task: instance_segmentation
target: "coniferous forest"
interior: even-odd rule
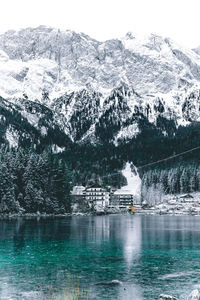
[[[72,181],[81,184],[87,184],[91,179],[102,178],[102,184],[118,187],[126,184],[126,180],[121,176],[120,172],[127,161],[132,162],[138,169],[142,181],[142,185],[148,188],[152,186],[161,188],[164,193],[169,194],[183,193],[195,191],[200,191],[199,173],[200,167],[200,151],[199,149],[171,159],[167,161],[144,168],[141,166],[187,151],[196,147],[200,146],[200,124],[196,122],[186,126],[180,126],[176,128],[173,121],[169,121],[164,119],[159,119],[159,127],[149,123],[144,119],[141,124],[141,132],[135,137],[129,140],[125,140],[116,146],[107,140],[103,135],[104,143],[97,145],[86,144],[82,145],[80,144],[72,145],[72,148],[62,153],[61,156],[65,160],[72,171]],[[164,129],[167,133],[166,135],[162,134]],[[115,176],[108,176],[113,174],[114,172]],[[107,131],[111,130],[108,127]]]
[[[32,133],[33,141],[30,147],[30,140],[26,142],[26,135],[22,135],[18,148],[11,149],[1,140],[0,159],[0,214],[11,213],[65,213],[71,210],[70,190],[73,185],[82,185],[86,186],[95,182],[99,182],[103,185],[118,188],[126,184],[126,179],[122,176],[121,171],[127,162],[132,162],[138,169],[142,182],[142,195],[144,199],[152,191],[159,191],[164,194],[187,193],[200,190],[200,151],[196,150],[174,159],[148,167],[140,167],[147,164],[200,146],[200,124],[197,122],[187,126],[180,126],[176,128],[173,121],[159,119],[159,124],[151,124],[144,118],[140,120],[140,133],[136,136],[129,140],[123,140],[116,146],[104,133],[112,130],[112,123],[107,129],[99,127],[100,135],[102,139],[100,143],[92,144],[88,142],[83,144],[72,142],[58,131],[53,134],[50,130],[44,139],[38,139],[38,144],[34,142],[34,132]],[[61,147],[65,146],[65,151],[58,153],[52,152],[52,148],[56,143]],[[167,134],[163,135],[163,129]]]
[[[29,148],[28,152],[21,148],[14,150],[15,149],[10,150],[6,147],[2,146],[0,150],[0,214],[15,213],[56,213],[56,214],[70,212],[71,207],[69,194],[70,192],[70,173],[64,161],[55,157],[50,151],[46,151],[40,154],[37,154]]]

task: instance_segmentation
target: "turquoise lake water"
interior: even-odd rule
[[[160,293],[172,294],[180,299],[186,299],[189,293],[200,284],[200,217],[188,216],[113,215],[109,216],[92,216],[56,218],[49,218],[5,220],[0,220],[0,300],[15,300],[22,299],[29,300],[42,299],[47,300],[60,299],[109,299],[129,300],[157,299]],[[112,280],[119,280],[122,284],[114,286],[105,284]]]

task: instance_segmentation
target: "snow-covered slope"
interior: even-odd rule
[[[120,85],[121,80],[134,88],[136,92],[143,95],[155,93],[167,93],[172,90],[176,90],[180,87],[185,86],[191,86],[200,80],[200,58],[194,51],[185,49],[168,39],[153,35],[142,38],[135,37],[130,33],[120,40],[109,40],[101,43],[92,39],[88,36],[83,34],[78,34],[69,30],[63,31],[43,26],[36,28],[28,28],[17,32],[13,31],[9,31],[0,36],[0,59],[1,81],[0,91],[3,96],[17,96],[21,93],[26,93],[28,97],[34,99],[42,97],[42,91],[45,90],[49,92],[52,98],[69,90],[79,89],[89,84],[95,89],[99,91],[104,92]],[[11,84],[6,84],[8,79]]]
[[[126,165],[124,169],[122,171],[123,176],[125,177],[127,181],[127,185],[117,190],[116,190],[114,194],[130,194],[140,196],[141,186],[141,180],[136,168],[129,163],[126,163]]]
[[[199,113],[200,105],[200,59],[199,52],[184,48],[168,38],[164,38],[153,34],[142,38],[129,33],[124,38],[99,42],[82,33],[78,33],[41,26],[36,28],[28,28],[18,31],[9,31],[4,34],[0,35],[0,96],[14,105],[18,103],[22,116],[27,118],[32,126],[38,128],[37,114],[27,111],[25,104],[28,99],[47,108],[52,112],[52,122],[74,141],[91,141],[96,142],[104,137],[117,143],[121,140],[133,137],[140,131],[138,123],[140,118],[145,117],[152,123],[156,125],[159,117],[174,121],[176,125],[185,125],[192,121],[200,121]],[[47,129],[43,125],[43,133]],[[9,128],[7,135],[9,138],[10,132]]]

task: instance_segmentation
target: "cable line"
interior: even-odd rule
[[[137,169],[137,170],[147,167],[169,160],[183,155],[194,151],[200,149],[200,146],[193,148],[183,152],[176,154],[160,160],[150,163],[140,166],[136,167]],[[115,172],[117,173],[112,173],[108,175],[103,176],[100,178],[104,178],[112,176],[121,175],[121,172]]]
[[[158,163],[165,161],[167,161],[174,158],[181,156],[187,153],[189,153],[198,149],[200,149],[200,146],[196,147],[191,149],[178,154],[170,156],[166,158],[150,163],[137,167],[137,169],[141,169],[145,167],[151,166]]]

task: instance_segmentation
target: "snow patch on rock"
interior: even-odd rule
[[[37,128],[38,127],[39,117],[35,114],[30,113],[24,110],[20,111],[22,116],[27,119],[29,123],[33,126]]]
[[[121,140],[126,139],[124,140],[130,139],[137,135],[140,131],[137,124],[132,124],[130,125],[122,128],[115,137],[114,142],[115,145],[117,146],[120,141]]]
[[[42,126],[40,130],[41,130],[41,135],[43,136],[47,135],[47,131],[46,127]]]
[[[14,131],[14,128],[13,130],[10,126],[8,129],[7,127],[5,138],[6,136],[7,141],[9,142],[9,146],[12,148],[17,147],[18,145],[18,141],[19,137],[17,132]]]
[[[56,145],[53,145],[52,148],[53,153],[56,154],[63,152],[65,149],[65,147],[60,147]]]

